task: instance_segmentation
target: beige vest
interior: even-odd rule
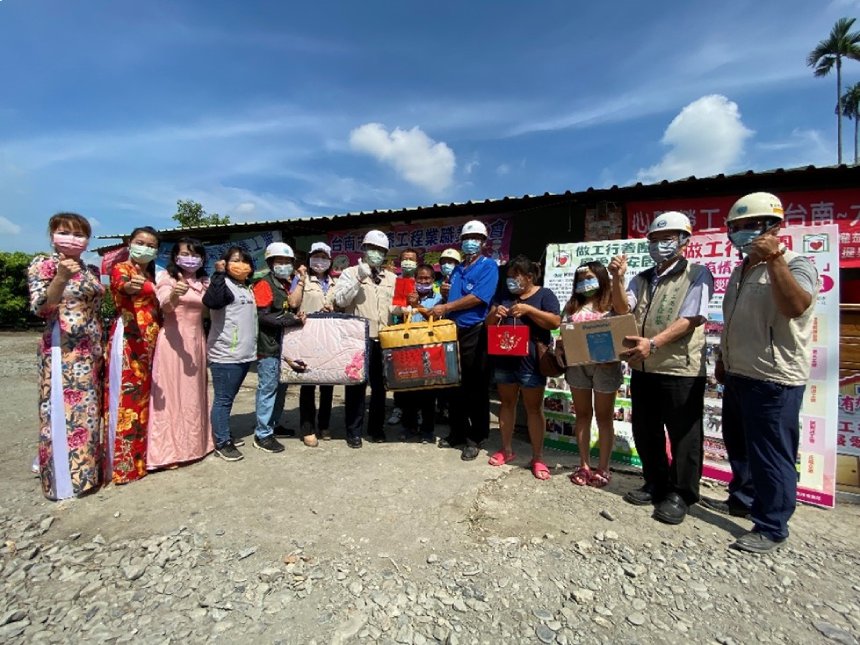
[[[329,281],[329,288],[327,293],[323,291],[319,278],[315,275],[309,275],[305,278],[300,312],[305,313],[315,313],[321,311],[326,304],[333,304],[334,287],[336,280],[330,276]]]
[[[396,275],[388,270],[381,271],[379,275],[381,279],[380,284],[375,284],[372,278],[358,279],[358,270],[356,266],[351,266],[344,270],[338,280],[338,289],[359,283],[357,293],[351,302],[345,304],[343,308],[344,313],[368,319],[370,337],[374,339],[378,338],[379,330],[391,324],[393,307],[392,303],[395,289]]]
[[[726,371],[741,376],[791,386],[806,384],[810,373],[810,346],[812,335],[817,287],[809,308],[797,318],[790,319],[779,312],[774,299],[766,263],[751,267],[742,277],[742,265],[736,267],[731,275],[723,301],[724,325],[721,340],[722,359]],[[784,258],[788,262],[799,256],[796,252],[786,251]]]
[[[659,280],[652,295],[650,279],[654,268],[641,274],[642,278],[637,283],[640,291],[636,294],[637,302],[633,312],[641,337],[651,338],[664,330],[678,319],[685,296],[696,279],[707,268],[681,259],[669,272]],[[640,363],[630,363],[634,369],[661,374],[693,377],[706,375],[705,352],[705,334],[704,325],[700,325],[689,334],[673,342],[660,347],[656,352]]]

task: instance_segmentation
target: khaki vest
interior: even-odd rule
[[[300,312],[304,313],[315,313],[321,311],[326,304],[333,304],[335,278],[330,277],[328,291],[324,292],[319,279],[316,275],[309,275],[305,278]]]
[[[814,318],[814,305],[818,291],[814,292],[811,306],[799,318],[790,319],[779,312],[774,299],[767,265],[763,263],[751,268],[742,276],[743,265],[737,266],[731,275],[723,301],[724,325],[721,340],[722,361],[726,371],[738,375],[788,386],[804,385],[810,377],[810,348]],[[798,257],[797,253],[786,251],[784,257],[787,263]]]
[[[378,285],[370,278],[359,279],[357,266],[351,266],[344,270],[338,280],[338,287],[359,283],[357,294],[353,300],[345,305],[343,309],[344,313],[368,319],[369,323],[369,334],[372,339],[378,338],[379,331],[392,323],[393,307],[392,303],[395,289],[396,275],[390,271],[382,270],[379,274],[380,281]]]
[[[696,279],[707,268],[681,259],[667,274],[660,278],[652,295],[651,290],[651,277],[656,269],[652,268],[642,273],[638,284],[637,302],[633,312],[641,337],[651,338],[664,330],[678,319],[685,296]],[[662,374],[693,377],[706,375],[705,352],[705,325],[700,325],[689,334],[673,342],[660,347],[647,359],[639,363],[631,363],[631,367],[642,371]]]

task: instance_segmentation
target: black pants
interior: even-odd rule
[[[371,391],[368,421],[368,435],[373,437],[384,436],[385,395],[382,353],[378,340],[374,339],[370,343],[370,354],[368,379]],[[345,421],[347,437],[361,437],[365,412],[367,383],[345,386]]]
[[[686,503],[691,505],[699,501],[699,485],[702,473],[703,457],[703,421],[705,377],[690,377],[648,373],[633,369],[631,380],[632,428],[635,445],[641,461],[646,484],[650,486],[655,500],[659,501],[672,492],[677,492]],[[671,467],[666,453],[665,432],[668,432],[672,456]]]
[[[303,385],[300,389],[299,405],[300,411],[300,426],[303,434],[313,433],[316,427],[321,431],[329,429],[331,415],[334,385],[319,385],[320,397],[318,415],[315,403],[315,391],[317,386],[311,385]]]
[[[489,366],[487,358],[487,337],[484,325],[480,324],[469,328],[458,328],[458,337],[460,357],[461,383],[459,387],[450,390],[449,411],[451,433],[449,443],[465,441],[480,444],[489,437],[489,423],[490,407],[488,391],[490,376]]]
[[[421,413],[420,433],[428,437],[435,432],[436,398],[436,391],[431,389],[405,392],[399,392],[400,405],[403,412],[402,423],[403,428],[409,430],[418,429],[418,413]]]

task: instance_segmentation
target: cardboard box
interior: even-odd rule
[[[628,349],[623,343],[625,336],[639,336],[632,314],[618,316],[613,316],[601,319],[579,323],[571,323],[562,325],[560,331],[564,346],[565,359],[568,366],[611,362],[620,360],[620,354]]]

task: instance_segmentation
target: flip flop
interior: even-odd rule
[[[507,457],[503,451],[498,451],[492,455],[488,461],[489,465],[496,467],[505,465],[511,462],[515,459],[516,455],[512,453]]]
[[[550,472],[547,466],[544,462],[535,460],[530,463],[531,470],[535,478],[541,480],[549,480],[551,476]]]
[[[592,472],[588,466],[579,466],[569,477],[571,482],[576,485],[580,486],[584,486],[588,485],[592,477]]]

